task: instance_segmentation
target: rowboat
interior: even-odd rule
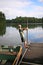
[[[13,61],[12,65],[13,65],[17,64],[19,60],[22,53],[22,47],[20,46],[15,47],[15,48],[10,46],[6,47],[5,46],[1,46],[0,49],[0,58],[1,64],[3,60],[6,60]]]

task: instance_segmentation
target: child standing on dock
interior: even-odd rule
[[[25,40],[23,30],[26,29],[27,30],[29,28],[22,28],[21,25],[18,25],[19,29],[19,32],[21,37],[21,41],[24,42],[24,46],[27,47],[27,41]]]

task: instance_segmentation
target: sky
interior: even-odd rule
[[[5,15],[7,20],[8,19],[13,19],[20,16],[25,17],[31,17],[42,18],[43,16],[43,0],[0,0],[0,11],[2,11]]]

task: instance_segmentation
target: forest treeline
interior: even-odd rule
[[[4,13],[0,12],[0,24],[3,23],[3,26],[6,22],[6,18]]]
[[[6,23],[8,25],[12,25],[16,24],[27,23],[28,20],[28,23],[43,23],[43,17],[41,18],[29,17],[23,17],[19,16],[21,17],[16,17],[15,19],[9,20],[11,19],[6,19],[5,14],[1,12],[0,13],[0,23],[1,23],[5,24]],[[1,25],[2,24],[0,24],[0,25]]]
[[[23,17],[19,16],[21,17],[17,17],[14,19],[10,20],[6,20],[7,24],[8,22],[11,23],[27,23],[28,20],[28,23],[43,23],[43,18],[39,18],[31,17]]]
[[[0,12],[0,31],[2,27],[3,29],[3,26],[7,25],[6,24],[6,18],[4,13]]]
[[[41,24],[39,23],[43,24],[43,18],[39,18],[31,17],[23,17],[19,16],[21,17],[17,17],[14,19],[10,20],[6,20],[7,25],[10,26],[8,25],[13,26],[18,26],[18,24],[20,24],[24,27],[28,26],[27,25],[27,20],[28,22],[28,24],[34,24],[32,23],[37,24]]]
[[[6,28],[6,18],[4,13],[0,12],[0,35],[1,35],[5,34]]]
[[[21,24],[23,27],[27,27],[27,21],[28,21],[28,26],[29,28],[33,28],[36,27],[39,24],[41,23],[41,26],[43,27],[43,24],[42,24],[43,23],[43,18],[35,18],[35,17],[22,17],[20,16],[20,17],[17,17],[14,19],[11,20],[10,19],[6,19],[6,17],[4,13],[0,12],[0,35],[2,35],[5,34],[6,31],[6,26],[12,26],[18,28],[18,24]],[[39,23],[37,24],[37,23]],[[36,25],[37,24],[37,25]]]

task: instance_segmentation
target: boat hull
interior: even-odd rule
[[[10,48],[2,48],[2,50],[5,49],[10,50],[8,51],[0,51],[0,60],[14,60],[17,56],[20,51],[21,47],[22,46],[17,46],[16,48],[12,48],[13,50],[14,51],[10,51],[12,49]],[[22,53],[22,50],[21,51]]]

